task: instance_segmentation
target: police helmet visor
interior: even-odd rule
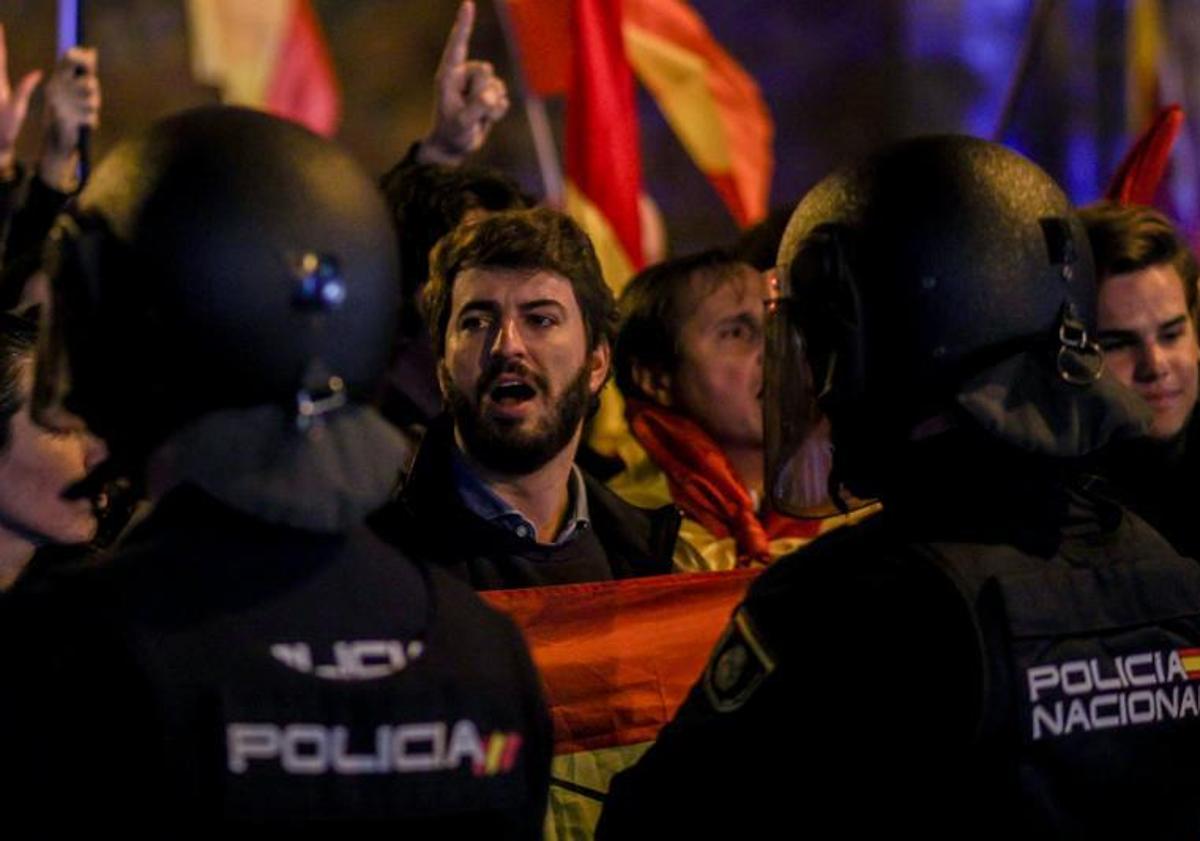
[[[827,391],[835,359],[813,357],[798,316],[799,302],[792,296],[786,267],[764,273],[765,322],[764,393],[763,397],[766,486],[770,506],[782,513],[803,519],[818,519],[863,508],[873,502],[855,498],[833,475],[833,448],[830,421],[820,407],[820,400]]]

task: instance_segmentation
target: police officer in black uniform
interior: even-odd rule
[[[6,811],[8,815],[131,825],[155,837],[182,837],[218,821],[311,823],[334,838],[357,836],[323,822],[387,823],[390,837],[541,837],[551,738],[534,668],[517,629],[451,578],[408,561],[361,526],[364,515],[385,500],[405,449],[396,432],[364,403],[386,363],[398,302],[393,230],[376,188],[343,151],[299,127],[253,111],[211,107],[170,118],[116,149],[96,171],[71,215],[59,222],[53,304],[38,364],[35,401],[41,423],[62,428],[81,418],[110,443],[113,464],[145,475],[155,505],[105,567],[64,576],[40,593],[25,593],[3,631],[5,685],[0,697]]]
[[[695,832],[706,837],[1197,837],[1200,820],[1200,569],[1129,512],[1080,490],[1075,460],[1108,440],[1144,429],[1145,414],[1108,374],[1090,335],[1096,296],[1086,237],[1066,198],[1041,170],[1002,147],[960,136],[908,140],[822,182],[800,203],[784,238],[769,311],[766,394],[769,474],[776,503],[787,508],[788,469],[824,413],[833,428],[835,487],[884,502],[882,513],[780,560],[752,585],[684,706],[638,765],[614,779],[597,837],[623,839]]]

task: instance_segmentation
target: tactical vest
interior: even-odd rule
[[[955,584],[973,609],[984,657],[982,705],[974,756],[973,814],[999,819],[989,827],[999,836],[1034,830],[1058,836],[1200,837],[1200,585],[1200,565],[1178,556],[1159,535],[1134,516],[1127,516],[1115,533],[1081,548],[1065,542],[1059,555],[1047,560],[1000,545],[932,544],[921,549]]]

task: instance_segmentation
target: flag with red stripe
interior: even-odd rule
[[[543,679],[555,735],[548,837],[565,837],[581,831],[589,838],[612,775],[635,762],[674,714],[701,673],[713,647],[758,570],[741,570],[733,572],[686,574],[521,590],[491,591],[481,594],[494,606],[509,614],[521,626]]]
[[[320,134],[333,135],[340,120],[341,100],[334,69],[319,22],[309,0],[188,0],[187,6],[193,75],[201,82],[219,87],[223,102],[257,108],[300,123]]]
[[[567,96],[566,121],[566,147],[567,209],[583,226],[591,237],[609,284],[618,291],[633,272],[643,267],[638,201],[641,190],[641,164],[633,80],[626,56],[621,28],[621,3],[617,0],[573,0],[572,13],[573,62]]]
[[[702,19],[685,0],[623,0],[610,6],[619,9],[626,56],[635,75],[653,96],[681,143],[714,186],[738,224],[750,225],[766,214],[773,168],[773,122],[757,84],[714,38]],[[508,0],[527,84],[536,95],[547,96],[565,93],[571,82],[577,35],[572,30],[572,15],[579,5],[571,0]]]

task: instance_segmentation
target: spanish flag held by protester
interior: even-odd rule
[[[610,275],[606,264],[606,274],[617,292],[638,266],[637,197],[631,175],[641,171],[636,147],[637,125],[628,79],[630,71],[651,94],[688,153],[711,182],[736,222],[746,227],[766,215],[773,168],[773,123],[757,84],[719,44],[694,9],[684,0],[507,0],[525,79],[530,91],[537,96],[567,95],[569,123],[598,127],[593,135],[567,133],[567,176],[577,196],[569,205],[582,208],[582,220],[593,238],[602,241],[614,238],[587,224],[599,214],[625,250],[626,265]],[[613,165],[624,167],[614,183]]]
[[[541,677],[554,729],[554,754],[545,837],[549,841],[592,837],[612,777],[641,757],[676,711],[705,668],[709,655],[753,579],[762,567],[726,572],[696,573],[537,588],[481,592],[487,602],[511,616],[525,635]]]
[[[310,0],[186,0],[192,70],[197,81],[218,87],[225,103],[257,108],[295,121],[320,134],[331,137],[336,131],[341,117],[341,96],[325,39]]]

